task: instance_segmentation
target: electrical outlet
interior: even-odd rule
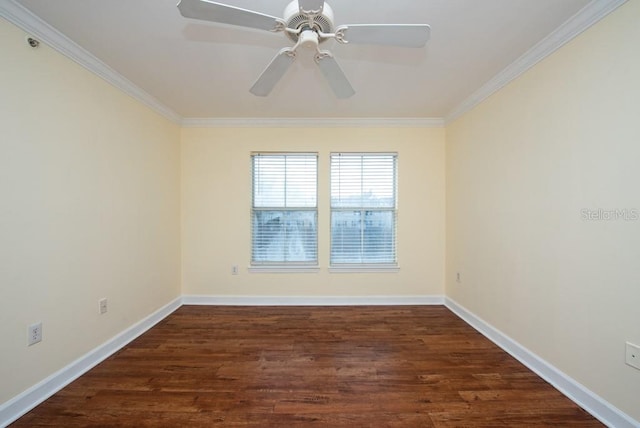
[[[107,299],[105,298],[99,300],[99,312],[100,314],[104,314],[107,313]]]
[[[626,342],[626,354],[625,363],[637,369],[640,369],[640,346],[633,344],[629,342]]]
[[[38,322],[38,323],[33,324],[28,327],[28,346],[31,346],[37,343],[42,341],[42,322]]]
[[[239,269],[238,265],[233,265],[232,268],[232,275],[238,275],[239,271]]]

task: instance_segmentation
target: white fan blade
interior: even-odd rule
[[[278,19],[272,16],[249,10],[206,0],[180,0],[177,7],[182,15],[187,18],[197,19],[226,24],[259,29],[270,31],[275,30],[278,25]]]
[[[346,76],[333,56],[325,53],[316,55],[316,61],[321,71],[324,75],[336,96],[341,99],[345,99],[350,97],[355,94],[355,92]]]
[[[324,5],[324,0],[298,0],[299,7],[300,11],[315,12],[319,13],[323,11]]]
[[[272,60],[251,88],[250,92],[257,96],[267,96],[284,75],[295,59],[295,53],[289,48],[283,48]]]
[[[345,43],[384,45],[417,48],[423,47],[429,39],[430,35],[430,26],[425,24],[382,24],[378,25],[357,24],[341,26],[336,30],[336,35],[341,33]]]

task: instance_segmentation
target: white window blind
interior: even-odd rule
[[[333,153],[331,157],[331,265],[393,265],[397,263],[396,257],[397,161],[397,154],[368,153]]]
[[[252,207],[252,265],[262,265],[317,264],[317,154],[276,154],[264,153],[252,155],[253,188]]]

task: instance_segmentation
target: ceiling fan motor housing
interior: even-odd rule
[[[285,32],[290,39],[294,42],[298,41],[299,37],[303,34],[304,30],[312,30],[315,32],[319,32],[328,34],[333,33],[334,27],[334,16],[331,7],[325,2],[321,14],[313,15],[311,20],[312,26],[310,24],[310,16],[301,13],[297,0],[293,0],[285,9],[283,16],[286,23],[286,27],[296,30],[303,30],[298,34],[289,32]],[[319,37],[319,42],[322,43],[326,38]]]

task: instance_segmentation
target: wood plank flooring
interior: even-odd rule
[[[155,327],[14,423],[12,427],[302,427],[602,427],[599,422],[442,306],[358,307],[235,307],[183,306]]]

